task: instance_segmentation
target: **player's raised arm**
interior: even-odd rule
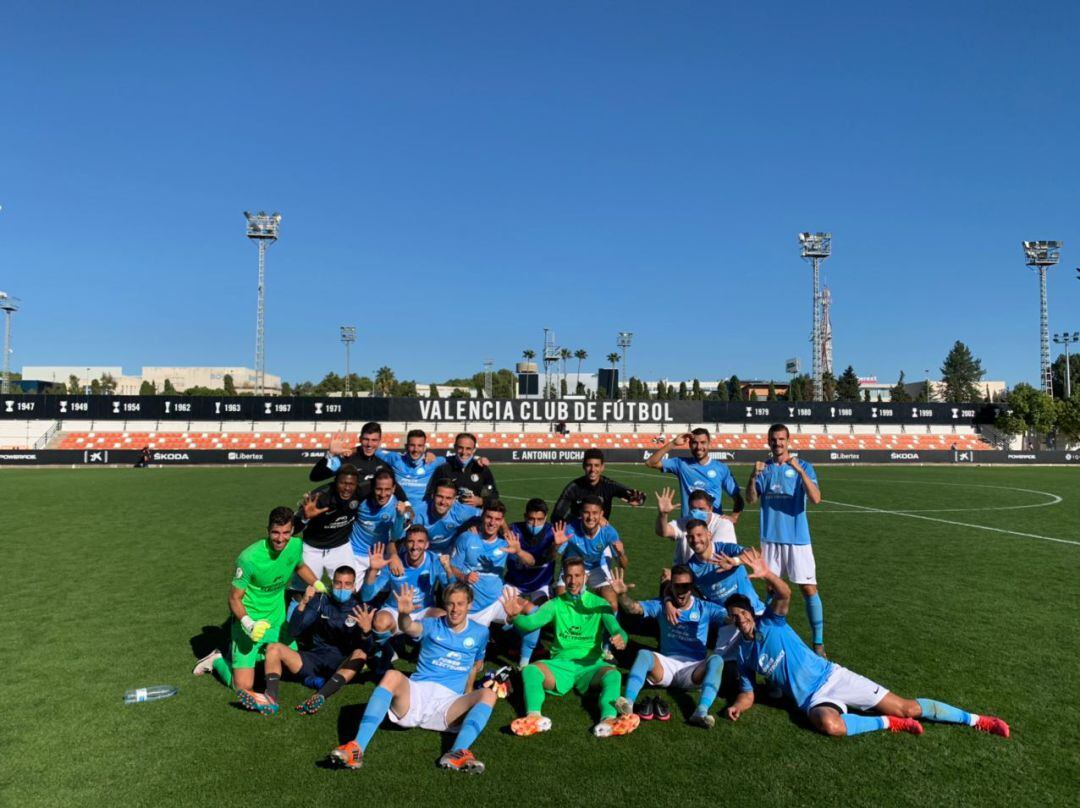
[[[758,482],[766,467],[765,461],[756,461],[750,477],[747,484],[747,501],[751,504],[755,504],[759,498]]]
[[[642,615],[644,611],[640,603],[629,597],[628,590],[634,585],[626,583],[624,570],[617,568],[610,571],[611,577],[609,584],[613,591],[617,597],[620,610],[632,615]]]
[[[662,470],[663,457],[674,448],[682,448],[689,445],[691,438],[690,433],[682,433],[667,443],[655,452],[645,461],[645,465],[650,468],[658,470]]]
[[[814,504],[819,504],[821,501],[821,495],[815,472],[810,468],[805,465],[795,457],[789,455],[788,463],[799,475],[803,484],[808,499]]]
[[[419,638],[423,633],[423,624],[412,621],[411,614],[414,609],[413,597],[415,592],[412,587],[404,583],[395,594],[398,613],[398,627],[401,632],[415,639]]]
[[[520,541],[516,534],[512,531],[509,524],[504,521],[501,530],[502,536],[507,544],[506,552],[510,555],[514,555],[523,566],[530,567],[535,566],[536,560],[532,554],[522,548]]]
[[[657,502],[657,515],[654,527],[655,535],[673,540],[677,538],[676,533],[668,517],[675,510],[676,506],[673,500],[675,491],[669,487],[665,487],[661,492],[654,492]]]
[[[749,577],[753,579],[763,579],[773,592],[773,596],[768,609],[778,616],[786,615],[790,604],[791,590],[789,585],[781,578],[770,570],[760,552],[754,548],[745,548],[739,557],[742,562],[747,566]]]
[[[551,515],[551,519],[553,523],[565,522],[570,516],[572,511],[574,484],[571,482],[565,486],[552,509]]]

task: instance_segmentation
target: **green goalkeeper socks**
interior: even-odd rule
[[[212,664],[212,668],[222,682],[226,687],[231,688],[233,681],[232,669],[223,657],[217,657]]]

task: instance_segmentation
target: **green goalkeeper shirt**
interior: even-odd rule
[[[605,599],[588,591],[583,591],[580,596],[574,597],[567,592],[556,598],[547,601],[532,613],[520,615],[514,619],[513,625],[522,632],[531,632],[553,622],[555,639],[551,651],[552,658],[572,660],[588,660],[598,658],[602,655],[603,628],[612,636],[618,635],[627,640],[628,636],[619,625],[611,608]]]
[[[280,627],[285,622],[285,605],[283,593],[294,571],[303,562],[302,541],[299,537],[292,537],[280,553],[273,553],[268,539],[259,540],[243,550],[237,560],[232,586],[244,591],[243,604],[248,615],[254,620],[266,619],[275,627]]]

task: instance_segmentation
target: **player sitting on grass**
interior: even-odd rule
[[[254,669],[257,661],[263,659],[266,645],[280,641],[295,649],[296,645],[289,635],[286,623],[285,590],[294,572],[308,585],[323,593],[328,590],[303,561],[302,539],[292,536],[294,513],[289,507],[279,506],[270,511],[267,538],[258,541],[245,548],[238,557],[228,601],[233,619],[231,623],[231,669],[217,649],[198,661],[192,673],[202,675],[213,670],[227,687],[235,687],[238,691],[251,690],[254,683]]]
[[[410,677],[396,670],[387,671],[373,692],[367,704],[356,738],[331,752],[330,762],[352,769],[360,768],[372,737],[385,717],[403,728],[417,727],[444,732],[461,725],[451,750],[439,759],[438,766],[471,773],[483,772],[484,766],[469,749],[487,723],[496,700],[495,691],[489,688],[473,689],[474,679],[482,666],[489,636],[488,629],[468,619],[473,591],[466,585],[456,581],[445,588],[443,598],[446,616],[412,621],[413,591],[405,584],[395,595],[400,631],[420,641],[420,652],[416,672]]]
[[[611,608],[604,599],[586,590],[586,569],[581,557],[573,556],[563,560],[562,571],[565,592],[537,608],[521,598],[508,594],[503,597],[503,606],[508,618],[522,632],[531,632],[553,622],[554,636],[550,659],[529,664],[521,670],[526,714],[512,722],[511,731],[520,737],[551,730],[551,720],[541,713],[546,693],[561,696],[575,689],[580,694],[599,689],[600,720],[593,728],[594,736],[605,737],[628,734],[638,727],[640,719],[632,713],[619,716],[616,706],[621,687],[621,675],[615,667],[604,662],[602,655],[602,642],[606,630],[615,649],[622,650],[626,647],[627,635],[619,625]]]
[[[631,668],[624,695],[615,705],[622,714],[632,710],[644,720],[651,720],[656,712],[652,699],[634,704],[647,679],[650,684],[664,688],[675,687],[683,690],[702,689],[698,704],[688,723],[711,730],[716,720],[709,712],[720,686],[723,669],[723,656],[709,654],[707,644],[710,627],[723,625],[728,616],[724,607],[693,597],[694,575],[688,567],[679,564],[672,569],[668,589],[670,601],[677,611],[677,621],[673,626],[665,618],[662,600],[655,599],[638,602],[628,596],[628,586],[621,570],[613,570],[611,587],[618,597],[619,607],[626,613],[654,619],[658,623],[660,643],[658,652],[640,649]],[[657,716],[666,721],[666,713]]]
[[[264,665],[266,685],[265,694],[241,689],[238,694],[242,706],[265,715],[273,715],[279,712],[278,693],[283,667],[300,679],[317,677],[326,680],[318,692],[296,707],[297,711],[312,715],[322,707],[326,700],[361,671],[371,652],[371,626],[374,613],[370,608],[362,608],[354,595],[355,575],[351,567],[341,566],[334,572],[332,596],[318,593],[309,586],[288,621],[289,634],[296,639],[306,636],[310,646],[307,650],[297,651],[280,642],[267,645]]]
[[[546,522],[548,507],[544,499],[532,498],[525,505],[523,521],[511,524],[511,530],[518,538],[523,549],[534,558],[535,566],[525,566],[516,557],[509,560],[506,581],[508,585],[515,587],[523,598],[538,606],[550,599],[555,570],[554,560],[556,553],[553,527]],[[539,640],[540,630],[522,635],[519,668],[528,665]],[[506,624],[505,629],[512,629],[511,624]]]
[[[580,557],[583,561],[587,574],[586,587],[601,596],[611,607],[613,612],[617,610],[617,600],[609,585],[608,550],[612,551],[620,567],[625,569],[628,565],[628,558],[623,544],[616,529],[604,520],[602,504],[598,497],[588,495],[583,498],[580,508],[580,518],[565,524],[555,523],[554,541],[559,553],[565,558]]]
[[[382,647],[394,635],[398,633],[398,613],[394,605],[394,596],[407,584],[413,593],[413,620],[419,620],[429,616],[434,617],[444,614],[437,606],[436,587],[446,585],[451,581],[437,555],[428,551],[428,535],[425,527],[414,525],[407,529],[405,540],[404,568],[401,575],[394,575],[389,568],[389,562],[383,544],[376,544],[371,548],[370,559],[371,565],[366,573],[360,596],[365,603],[371,602],[383,591],[390,590],[392,596],[375,615],[373,626],[374,643]]]
[[[479,531],[466,531],[456,540],[454,553],[451,559],[441,556],[448,575],[472,587],[475,600],[470,611],[470,619],[487,628],[493,622],[505,623],[507,619],[500,597],[503,593],[509,556],[515,556],[524,566],[534,566],[535,558],[521,547],[521,543],[505,521],[505,506],[500,500],[488,500],[484,505]]]
[[[747,549],[742,558],[753,571],[750,577],[764,579],[774,595],[763,616],[757,617],[748,598],[740,593],[731,597],[724,604],[740,635],[737,649],[742,691],[725,711],[729,719],[737,721],[754,703],[753,681],[755,673],[762,674],[808,715],[811,724],[822,733],[832,736],[855,735],[885,729],[896,732],[924,733],[919,717],[931,721],[970,725],[981,731],[1009,738],[1009,725],[999,718],[973,714],[943,703],[927,699],[905,699],[870,680],[815,654],[786,622],[791,592],[789,586],[769,568],[757,551]],[[874,716],[849,714],[849,708],[880,714]]]

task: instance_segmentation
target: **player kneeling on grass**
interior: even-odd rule
[[[947,704],[927,699],[905,699],[870,680],[815,654],[786,622],[791,592],[787,583],[771,572],[758,552],[748,548],[742,555],[743,562],[753,569],[751,578],[764,579],[773,593],[773,599],[760,617],[756,617],[749,599],[739,593],[727,599],[725,606],[740,635],[738,655],[742,691],[725,711],[729,719],[737,721],[754,703],[753,681],[755,673],[761,674],[806,712],[812,725],[822,733],[832,736],[854,735],[885,729],[895,732],[924,733],[919,718],[937,722],[967,724],[981,731],[1009,737],[1009,726],[999,718],[972,714]],[[880,714],[873,716],[848,714],[849,708]]]
[[[412,588],[406,584],[395,592],[400,631],[421,642],[416,671],[411,677],[392,669],[383,676],[368,702],[355,739],[335,749],[330,756],[331,762],[353,769],[360,768],[369,743],[384,718],[404,728],[418,727],[443,732],[461,725],[451,750],[438,760],[439,767],[479,774],[485,767],[469,749],[487,723],[496,700],[495,691],[486,687],[473,690],[474,679],[482,666],[489,637],[488,629],[468,619],[473,594],[468,585],[456,581],[445,588],[443,598],[446,616],[413,621],[411,617],[414,608]]]
[[[527,665],[521,670],[527,715],[513,721],[510,728],[515,735],[524,736],[551,730],[551,721],[541,713],[546,693],[561,696],[573,690],[583,693],[599,689],[600,720],[592,729],[597,738],[628,734],[638,727],[640,719],[635,714],[618,715],[616,704],[621,687],[621,675],[615,667],[604,662],[602,655],[602,642],[606,631],[617,651],[625,648],[627,635],[619,625],[611,608],[603,598],[586,590],[586,565],[580,557],[572,556],[563,561],[562,574],[565,591],[537,608],[522,598],[508,594],[503,597],[503,608],[509,621],[522,633],[535,631],[550,623],[554,623],[554,638],[549,659]]]
[[[314,587],[309,587],[288,621],[289,635],[298,638],[309,634],[310,649],[297,651],[282,643],[272,643],[266,649],[264,669],[266,682],[265,694],[242,689],[238,694],[242,706],[265,715],[273,715],[279,711],[278,691],[283,668],[301,679],[319,678],[325,681],[318,691],[295,708],[298,712],[313,715],[324,705],[325,701],[360,672],[371,655],[371,628],[374,612],[370,608],[361,607],[354,594],[356,574],[350,566],[341,566],[334,572],[332,596],[316,593]]]
[[[604,598],[614,612],[617,608],[617,600],[609,585],[610,575],[608,558],[609,552],[624,570],[628,565],[628,558],[619,534],[611,524],[605,521],[601,499],[588,494],[582,500],[580,508],[580,518],[567,523],[557,523],[554,527],[554,542],[558,552],[565,558],[578,557],[582,559],[587,573],[586,585],[588,589]]]
[[[710,627],[725,624],[728,615],[722,606],[693,597],[694,573],[683,564],[672,568],[668,589],[670,601],[677,611],[677,622],[672,624],[665,619],[663,602],[659,599],[638,602],[627,596],[629,585],[625,582],[621,570],[612,570],[611,587],[618,597],[620,609],[627,613],[654,619],[659,626],[660,646],[658,652],[643,649],[639,651],[629,675],[625,695],[617,701],[616,708],[624,714],[632,710],[644,720],[652,719],[656,711],[651,700],[635,705],[635,701],[645,682],[665,688],[673,687],[685,690],[701,689],[701,695],[696,709],[688,720],[690,724],[708,729],[714,727],[715,719],[709,712],[720,686],[724,661],[721,655],[709,655],[707,643]],[[660,713],[661,720],[666,720],[666,713]]]
[[[231,626],[231,669],[218,649],[198,661],[193,671],[194,675],[202,675],[213,670],[227,687],[250,691],[254,683],[255,664],[264,657],[266,647],[272,643],[280,642],[295,650],[296,645],[287,631],[284,593],[294,572],[307,585],[322,593],[327,593],[326,587],[303,561],[302,539],[292,536],[294,513],[289,507],[279,506],[270,512],[267,538],[259,540],[243,550],[238,558],[228,601],[233,620]]]

